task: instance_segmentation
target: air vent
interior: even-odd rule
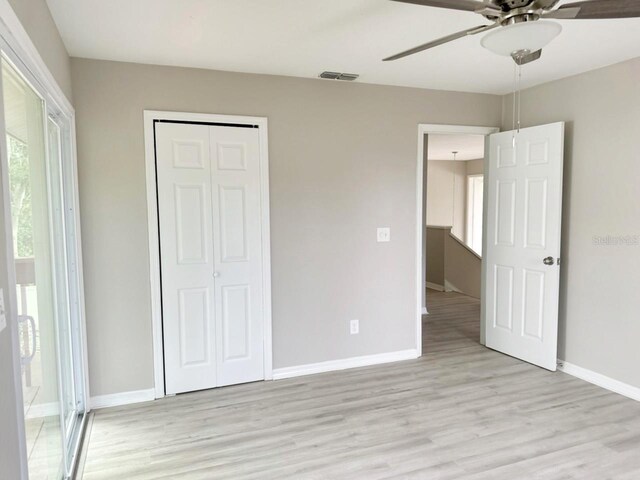
[[[338,78],[338,80],[351,81],[352,81],[356,80],[359,76],[358,74],[342,73]]]
[[[337,79],[339,78],[341,74],[336,72],[324,71],[326,72],[322,72],[319,76],[320,78],[329,79]]]
[[[319,77],[324,79],[328,79],[348,81],[352,81],[356,80],[359,76],[358,74],[342,73],[326,71],[320,74]]]

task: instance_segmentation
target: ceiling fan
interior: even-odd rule
[[[434,7],[473,12],[481,15],[493,23],[473,27],[429,42],[384,59],[384,61],[392,61],[468,36],[490,31],[481,41],[482,46],[500,55],[511,56],[518,66],[540,59],[543,47],[556,37],[562,29],[561,24],[544,19],[607,19],[640,17],[640,0],[590,0],[564,4],[557,8],[558,0],[392,0],[399,2]]]

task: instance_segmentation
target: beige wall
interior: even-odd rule
[[[429,160],[428,164],[427,193],[427,225],[438,226],[451,226],[454,234],[460,238],[464,239],[465,230],[466,192],[466,161],[447,161]]]
[[[73,102],[72,95],[70,66],[70,60],[63,42],[49,10],[45,0],[8,0],[14,11],[36,47],[40,55],[60,87],[69,100]]]
[[[415,253],[417,124],[422,123],[498,125],[501,117],[501,97],[327,81],[72,59],[72,68],[78,130],[79,165],[91,385],[92,395],[151,388],[153,381],[142,111],[152,109],[264,116],[269,117],[274,364],[276,368],[415,348],[415,274],[419,264]],[[390,226],[392,241],[386,245],[375,242],[376,226]],[[360,319],[360,335],[348,335],[348,320]]]
[[[640,235],[640,80],[640,57],[633,60],[526,90],[522,94],[522,119],[524,126],[537,125],[560,121],[566,121],[562,260],[560,318],[559,357],[579,366],[640,388],[640,294],[640,244],[597,246],[593,237]],[[503,106],[503,128],[511,129],[511,96],[505,96]]]

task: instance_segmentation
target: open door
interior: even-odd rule
[[[486,216],[487,240],[485,256],[486,263],[484,308],[485,312],[486,346],[498,351],[550,370],[555,371],[557,357],[558,309],[560,261],[564,123],[563,122],[489,135],[490,162],[487,171],[487,183],[488,207]]]

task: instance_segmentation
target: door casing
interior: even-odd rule
[[[262,260],[263,314],[264,342],[264,380],[271,380],[273,376],[272,345],[271,286],[270,235],[269,186],[268,129],[268,121],[266,117],[257,117],[145,110],[143,117],[144,122],[148,233],[153,350],[154,358],[154,381],[155,399],[165,397],[164,372],[164,354],[162,330],[161,276],[158,213],[158,203],[156,183],[155,140],[155,122],[160,121],[189,122],[211,124],[242,125],[258,126],[260,150],[260,184]]]

